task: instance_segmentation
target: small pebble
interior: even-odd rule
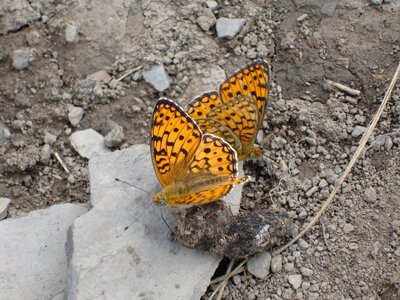
[[[306,197],[310,198],[314,193],[318,191],[318,187],[316,186],[314,186],[306,192]]]
[[[233,39],[239,32],[246,22],[246,20],[244,19],[237,19],[219,18],[217,21],[216,25],[216,29],[218,38],[223,39]]]
[[[367,202],[372,203],[376,202],[377,198],[376,190],[372,187],[369,187],[365,189],[364,196],[364,200]]]
[[[353,231],[354,231],[354,226],[352,224],[348,223],[346,223],[343,227],[343,229],[344,233],[348,234],[349,233]]]
[[[305,267],[302,267],[301,270],[302,275],[308,277],[312,276],[314,272],[313,270]]]
[[[308,14],[304,14],[300,16],[296,19],[298,20],[296,21],[301,22],[305,20],[308,16]]]
[[[57,138],[57,136],[51,133],[46,131],[45,134],[44,139],[44,143],[46,144],[50,144],[50,145],[56,142]]]
[[[4,197],[0,197],[0,220],[2,220],[6,218],[8,210],[8,207],[11,201],[10,199]]]
[[[257,254],[248,260],[247,265],[247,269],[251,274],[260,279],[264,279],[269,275],[270,271],[271,262],[272,258],[270,253],[268,252],[262,252]]]
[[[352,132],[351,135],[356,138],[357,137],[361,136],[366,130],[366,127],[360,126],[358,125],[354,127]]]
[[[109,148],[118,146],[123,142],[124,138],[123,126],[117,125],[105,136],[104,141],[105,146],[109,147]]]
[[[67,24],[65,30],[65,38],[68,43],[72,43],[76,40],[77,34],[77,27],[75,25],[71,24]]]
[[[29,50],[22,49],[18,49],[13,52],[12,63],[13,67],[18,70],[21,70],[27,68],[29,64],[30,52]]]
[[[305,239],[300,239],[298,242],[299,248],[303,250],[305,250],[309,248],[309,243],[304,240]]]
[[[69,112],[68,115],[69,120],[72,126],[76,127],[79,124],[83,117],[84,111],[82,107],[76,107],[72,105],[68,105],[68,108],[67,108]]]
[[[273,273],[277,273],[281,271],[282,269],[282,262],[283,258],[282,255],[278,255],[273,257],[272,256],[271,265],[271,270]]]
[[[168,75],[163,65],[161,64],[159,65],[155,65],[148,69],[143,71],[143,76],[144,80],[153,86],[153,88],[159,92],[162,92],[170,87],[170,80]]]
[[[288,275],[288,282],[292,285],[294,289],[298,289],[301,286],[302,282],[302,276],[303,275],[299,274]]]
[[[44,144],[41,150],[41,152],[40,159],[43,164],[47,164],[49,162],[51,154],[51,149],[49,145],[48,144]]]

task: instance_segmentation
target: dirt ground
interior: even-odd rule
[[[359,131],[366,127],[379,106],[400,58],[400,1],[375,5],[366,0],[351,0],[343,2],[306,0],[279,1],[245,0],[221,1],[213,10],[203,1],[124,1],[114,0],[99,4],[94,1],[49,1],[39,0],[26,2],[29,21],[10,25],[6,21],[17,17],[23,21],[25,15],[4,5],[0,20],[9,25],[0,27],[0,196],[10,198],[9,218],[57,203],[89,201],[87,159],[80,157],[70,144],[69,137],[74,131],[92,128],[105,136],[117,124],[123,127],[124,141],[111,149],[121,149],[137,143],[147,143],[149,122],[153,106],[161,95],[185,104],[199,93],[215,88],[233,71],[256,58],[266,59],[272,66],[272,93],[265,120],[265,127],[257,139],[264,152],[264,158],[245,164],[245,171],[255,179],[244,187],[243,209],[274,206],[285,209],[299,229],[311,219],[331,191],[336,180],[347,164],[361,136]],[[317,225],[301,241],[282,253],[281,260],[267,279],[261,280],[243,273],[230,280],[224,294],[224,299],[400,299],[400,89],[398,85],[364,155],[360,160],[332,206]],[[170,88],[160,94],[143,80],[141,68],[119,81],[104,82],[87,79],[89,75],[104,69],[114,80],[139,66],[146,68],[157,62],[164,65],[170,79]],[[232,40],[219,40],[216,35],[215,20],[221,17],[246,19],[246,24]],[[70,104],[84,109],[84,117],[77,126],[71,126],[67,110]],[[359,96],[350,95],[326,85],[326,78],[361,91]],[[28,66],[17,70],[13,64],[16,50],[25,50],[29,55]],[[55,157],[55,152],[62,158],[71,173],[66,173]],[[268,156],[281,161],[278,166]],[[207,20],[207,27],[199,20]],[[205,297],[213,291],[211,286]]]

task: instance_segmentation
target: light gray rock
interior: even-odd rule
[[[44,143],[51,144],[55,143],[57,139],[57,136],[47,131],[45,133],[44,139]]]
[[[326,16],[331,17],[333,16],[337,6],[337,2],[330,2],[323,5],[320,10],[323,15]]]
[[[366,127],[360,126],[358,125],[354,127],[351,135],[354,137],[358,137],[362,135],[366,130]]]
[[[78,31],[76,26],[73,24],[67,24],[65,30],[65,38],[68,43],[72,43],[76,41]]]
[[[70,232],[66,247],[69,259],[69,266],[67,276],[67,299],[192,299],[201,299],[221,258],[203,252],[185,248],[171,241],[169,229],[161,218],[161,211],[166,222],[173,228],[175,218],[169,209],[156,207],[152,202],[151,197],[160,187],[154,173],[148,145],[136,145],[129,148],[107,154],[95,155],[89,160],[89,166],[92,210],[74,222]],[[149,192],[144,192],[124,183],[115,181],[116,177]]]
[[[288,276],[288,282],[292,285],[294,289],[298,289],[301,286],[302,282],[302,275],[300,274],[293,274]]]
[[[371,0],[371,3],[377,5],[381,4],[383,1],[384,0]]]
[[[386,151],[389,151],[393,146],[393,141],[391,137],[389,136],[388,135],[385,139],[384,147]]]
[[[209,14],[200,16],[196,19],[196,21],[199,26],[203,31],[207,31],[211,29],[211,27],[215,25],[216,21],[216,19],[214,15],[210,12]]]
[[[111,80],[111,76],[105,71],[103,70],[101,70],[87,76],[86,79],[90,79],[95,81],[98,83],[107,83]]]
[[[9,127],[4,123],[0,121],[0,146],[8,139],[11,137],[11,133]]]
[[[18,49],[13,52],[12,60],[12,64],[15,69],[20,70],[27,68],[29,64],[30,52],[30,50],[24,49]]]
[[[364,198],[366,202],[372,203],[376,202],[377,198],[377,194],[375,189],[372,187],[367,187],[364,193]]]
[[[49,145],[50,144],[44,144],[41,149],[40,159],[42,163],[47,164],[49,162],[51,154],[51,149]]]
[[[11,201],[10,199],[4,197],[0,197],[0,220],[2,220],[6,218],[8,210],[8,207]]]
[[[61,299],[64,291],[66,267],[65,243],[68,228],[75,219],[87,211],[86,207],[74,204],[59,204],[43,210],[36,210],[21,218],[15,219],[7,219],[0,222],[0,234],[1,238],[0,249],[0,283],[1,299]]]
[[[310,197],[316,192],[318,191],[318,187],[316,186],[314,186],[306,192],[306,196],[309,198]]]
[[[305,267],[302,267],[301,270],[302,275],[308,277],[312,276],[314,272],[313,270]]]
[[[354,231],[354,227],[353,225],[349,223],[345,223],[343,227],[343,231],[346,235],[347,234],[351,232]]]
[[[0,12],[1,18],[0,35],[5,34],[9,32],[16,32],[21,28],[40,19],[40,14],[39,10],[34,10],[31,6],[29,1],[23,0],[1,0]]]
[[[159,92],[162,92],[170,87],[170,80],[168,75],[163,65],[161,64],[162,65],[157,65],[153,66],[147,70],[143,70],[143,77],[145,81],[152,85],[154,89],[155,89]]]
[[[119,145],[123,142],[124,138],[123,127],[119,125],[117,125],[105,136],[104,141],[105,146],[110,147],[114,147]]]
[[[281,271],[282,269],[282,263],[283,259],[282,255],[278,255],[273,257],[272,256],[271,265],[271,270],[273,273],[277,273]]]
[[[217,21],[216,25],[216,29],[218,38],[225,39],[231,39],[235,37],[239,32],[246,22],[246,20],[244,19],[237,19],[219,18]]]
[[[251,274],[260,279],[265,279],[270,273],[271,260],[272,260],[271,254],[268,252],[262,252],[257,254],[248,260],[247,265],[247,269]]]
[[[70,141],[75,150],[79,153],[82,157],[89,158],[95,153],[101,154],[111,152],[104,144],[104,137],[93,129],[86,129],[88,130],[77,131],[73,133],[70,137]]]
[[[206,4],[208,7],[209,8],[212,10],[216,9],[218,5],[219,4],[215,1],[211,0],[207,1],[206,0]]]
[[[68,117],[70,122],[72,126],[76,127],[79,124],[83,117],[84,111],[82,107],[77,107],[70,104],[67,108],[68,110]]]

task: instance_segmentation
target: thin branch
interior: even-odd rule
[[[337,82],[332,81],[327,79],[326,82],[332,86],[336,87],[337,88],[342,91],[354,96],[358,96],[362,93],[358,90],[356,90],[342,84]]]

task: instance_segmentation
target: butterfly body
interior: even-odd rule
[[[227,194],[235,184],[245,182],[246,178],[238,178],[238,163],[236,151],[224,140],[211,134],[203,134],[199,127],[187,113],[176,104],[168,99],[160,99],[157,103],[153,112],[151,130],[151,152],[154,169],[163,189],[152,198],[156,204],[178,207],[207,203],[218,200]]]
[[[269,95],[269,66],[267,62],[261,60],[257,60],[236,72],[220,85],[219,91],[213,91],[205,93],[194,99],[187,107],[187,112],[196,121],[203,132],[214,134],[222,138],[232,145],[239,155],[239,160],[256,157],[260,155],[261,151],[258,147],[254,146],[258,130],[262,127],[262,123]]]

